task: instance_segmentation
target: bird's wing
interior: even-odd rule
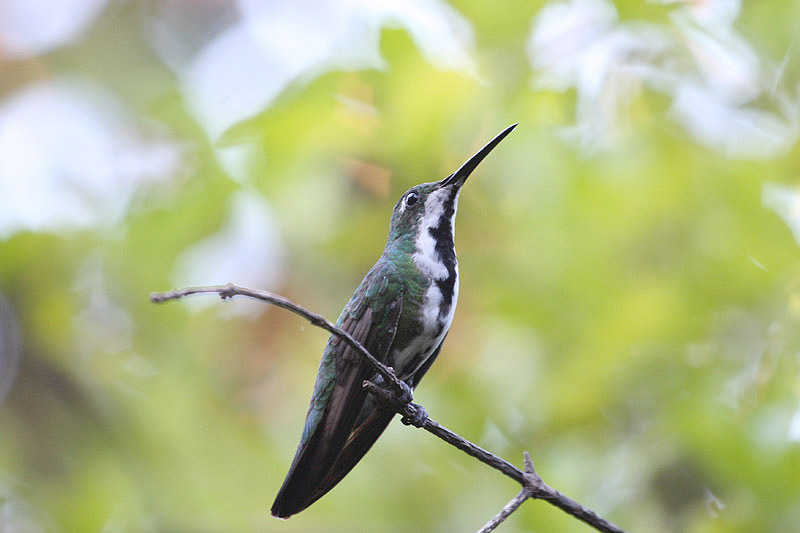
[[[303,510],[327,492],[350,471],[376,440],[391,419],[392,415],[378,410],[361,385],[375,374],[373,368],[344,341],[332,334],[323,354],[302,437],[291,467],[272,507],[272,515],[284,518]],[[402,308],[402,290],[395,285],[396,276],[392,268],[376,265],[364,278],[339,318],[339,325],[365,347],[377,359],[384,361],[393,342]]]
[[[366,453],[385,429],[393,417],[395,413],[385,411],[375,404],[375,399],[368,395],[361,414],[342,451],[330,473],[317,488],[316,500],[322,496],[340,481]],[[423,365],[406,381],[413,390],[432,365],[441,350],[444,340],[444,338]]]

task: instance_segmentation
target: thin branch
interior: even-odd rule
[[[384,379],[395,394],[409,403],[413,398],[410,387],[404,382],[398,379],[388,367],[379,361],[362,345],[348,333],[340,329],[321,315],[314,313],[282,296],[266,291],[246,288],[229,283],[227,285],[187,287],[166,292],[152,292],[149,299],[154,303],[161,303],[171,300],[176,300],[191,295],[208,293],[217,294],[224,300],[239,295],[263,301],[287,310],[304,318],[312,324],[326,330],[342,339],[354,350],[367,360]]]
[[[527,488],[523,488],[509,503],[505,505],[503,509],[481,528],[477,533],[489,533],[492,531],[510,516],[515,511],[531,496],[530,492]]]
[[[384,379],[391,390],[367,380],[362,385],[393,411],[401,415],[404,424],[422,428],[455,447],[520,483],[524,489],[500,512],[480,531],[491,531],[520,506],[528,498],[545,500],[598,530],[607,533],[623,533],[622,529],[602,518],[592,511],[545,484],[535,471],[528,452],[525,452],[526,472],[522,471],[507,461],[456,434],[429,417],[421,405],[412,403],[411,388],[395,376],[392,370],[372,356],[356,339],[323,317],[281,296],[265,291],[244,288],[230,283],[225,285],[182,288],[160,293],[151,293],[150,298],[153,303],[160,303],[196,294],[210,293],[217,294],[224,300],[239,295],[263,301],[290,311],[308,320],[311,324],[326,330],[342,339],[354,350],[366,359]],[[485,529],[495,522],[490,529]]]

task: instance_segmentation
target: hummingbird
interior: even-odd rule
[[[340,314],[337,325],[356,339],[376,358],[393,369],[397,377],[414,389],[439,354],[453,318],[458,296],[458,267],[454,243],[454,225],[460,191],[466,180],[478,165],[518,124],[513,124],[498,134],[454,172],[442,180],[414,186],[403,194],[393,208],[387,241],[382,255],[365,276]],[[287,518],[305,509],[332,489],[363,457],[389,424],[395,414],[383,408],[362,386],[364,380],[384,383],[372,366],[338,337],[331,334],[324,349],[300,442],[290,468],[271,508],[273,517]]]

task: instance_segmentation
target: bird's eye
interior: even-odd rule
[[[405,202],[407,207],[412,207],[418,203],[419,197],[417,193],[411,192],[406,197],[406,198]]]

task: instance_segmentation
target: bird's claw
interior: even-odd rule
[[[400,421],[405,425],[411,425],[418,428],[422,428],[428,419],[428,415],[425,409],[420,404],[408,403],[406,408],[407,414]]]

